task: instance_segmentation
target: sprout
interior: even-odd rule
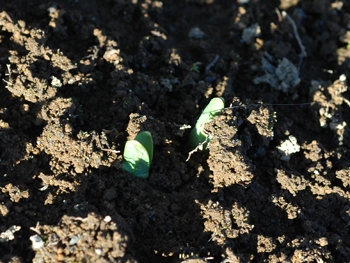
[[[197,122],[194,128],[191,132],[189,139],[189,143],[190,145],[193,149],[202,146],[204,147],[201,149],[206,149],[209,141],[211,140],[213,136],[209,134],[209,136],[204,133],[204,125],[209,122],[224,109],[224,99],[220,97],[216,97],[211,100],[202,113],[197,121]]]
[[[153,141],[151,133],[146,131],[140,133],[136,136],[134,140],[127,141],[125,145],[123,156],[124,159],[121,166],[123,170],[132,174],[137,177],[143,178],[147,178],[149,174],[149,170],[153,157]]]

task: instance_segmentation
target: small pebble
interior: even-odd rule
[[[30,240],[32,241],[32,249],[34,250],[38,250],[44,247],[45,242],[42,239],[39,235],[32,235],[34,236],[30,236]]]
[[[189,31],[188,37],[192,39],[202,39],[205,35],[205,34],[202,30],[197,27],[193,27],[195,28],[191,28],[190,33]]]
[[[69,243],[70,246],[75,245],[76,245],[79,239],[79,237],[78,236],[74,236],[74,238],[73,236]]]

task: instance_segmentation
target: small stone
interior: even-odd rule
[[[195,28],[191,28],[190,33],[189,31],[188,37],[192,39],[202,39],[205,35],[205,34],[202,30],[197,27],[193,27]]]
[[[30,237],[30,239],[32,242],[32,249],[34,250],[38,250],[44,247],[45,242],[42,239],[39,235],[34,235]]]
[[[74,238],[73,236],[69,243],[70,246],[76,245],[78,243],[79,237],[78,236],[74,236]]]
[[[109,216],[106,216],[103,220],[104,222],[108,223],[113,219]]]

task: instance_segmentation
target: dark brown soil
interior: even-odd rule
[[[185,0],[181,1],[123,0],[80,1],[64,0],[58,2],[17,0],[0,2],[0,86],[0,262],[273,262],[350,262],[350,109],[350,94],[346,80],[350,75],[350,2],[337,0],[273,1]],[[152,133],[154,141],[154,158],[148,179],[136,178],[120,169],[125,142],[145,130]],[[189,156],[188,136],[200,113],[210,99],[219,95],[225,98],[227,108],[205,127],[214,137],[207,151],[198,151]]]

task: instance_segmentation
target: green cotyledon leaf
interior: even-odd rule
[[[194,149],[195,148],[206,141],[210,141],[211,138],[207,136],[204,132],[204,125],[212,120],[216,115],[220,114],[221,110],[224,109],[224,99],[220,97],[214,97],[208,104],[198,119],[195,126],[191,132],[190,134],[189,141],[190,146]],[[207,146],[207,144],[204,144],[204,150]]]
[[[143,131],[136,136],[134,140],[135,140],[139,142],[144,146],[148,153],[150,162],[151,163],[153,159],[153,139],[151,133],[147,131]]]
[[[123,159],[122,166],[121,166],[123,170],[128,172],[139,178],[148,178],[150,165],[150,159],[148,151],[146,149],[139,141],[135,140],[131,140],[126,142],[123,155],[124,161]]]

